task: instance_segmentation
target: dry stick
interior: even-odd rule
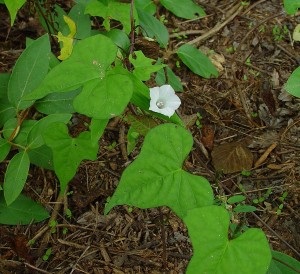
[[[222,23],[218,24],[209,31],[202,35],[188,42],[188,44],[196,44],[196,45],[205,40],[211,37],[216,33],[219,31],[231,21],[238,15],[243,8],[243,6],[239,6],[239,8],[234,12],[226,19]]]
[[[57,219],[58,213],[59,212],[64,200],[65,196],[65,194],[60,192],[60,193],[57,199],[50,218],[48,222],[47,229],[45,229],[45,233],[41,241],[40,247],[38,249],[38,254],[42,254],[43,250],[45,249],[48,243],[50,236],[51,232],[49,229],[52,223]],[[65,192],[66,194],[66,191]]]
[[[45,274],[51,274],[51,272],[46,271],[36,267],[26,262],[25,261],[24,265],[27,266],[27,267],[39,272]]]
[[[158,208],[160,218],[161,230],[161,236],[163,252],[162,255],[163,261],[163,265],[165,269],[167,265],[167,260],[166,243],[166,237],[165,233],[166,233],[164,224],[163,215],[161,209],[162,208]]]

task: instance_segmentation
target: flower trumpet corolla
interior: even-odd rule
[[[169,85],[164,85],[160,87],[158,87],[150,88],[150,99],[151,97],[149,110],[162,114],[169,117],[169,118],[174,114],[175,110],[179,108],[181,102],[180,98],[176,95],[174,89]]]

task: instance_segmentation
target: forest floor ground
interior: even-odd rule
[[[229,197],[235,194],[245,194],[247,204],[257,206],[255,213],[244,213],[236,216],[239,222],[250,227],[259,227],[263,229],[272,248],[290,255],[299,260],[300,246],[300,199],[299,195],[300,169],[300,100],[292,97],[284,91],[284,85],[292,71],[300,64],[300,43],[292,41],[291,35],[296,25],[300,23],[300,16],[286,16],[281,0],[267,0],[253,1],[242,9],[236,10],[241,1],[198,0],[207,13],[206,17],[196,20],[180,20],[161,7],[157,14],[165,16],[165,22],[171,35],[170,50],[185,42],[198,38],[197,46],[203,51],[209,51],[220,73],[218,78],[204,79],[192,73],[182,64],[177,68],[175,56],[167,61],[184,84],[184,92],[178,94],[182,101],[179,113],[189,121],[189,129],[192,133],[195,141],[193,149],[185,163],[185,167],[189,172],[206,177],[211,183],[216,195],[220,197]],[[69,194],[62,203],[71,210],[70,219],[62,215],[63,210],[58,212],[56,231],[45,238],[43,233],[48,221],[24,226],[0,226],[0,273],[135,273],[183,273],[192,255],[192,248],[186,228],[180,219],[166,207],[144,210],[120,206],[113,209],[109,215],[103,216],[103,210],[107,198],[113,194],[124,169],[138,154],[140,145],[125,160],[120,147],[120,137],[129,129],[125,122],[116,118],[111,121],[100,142],[100,149],[97,161],[87,161],[82,163],[76,175],[69,185]],[[29,15],[28,6],[22,8],[13,27],[10,28],[9,14],[2,4],[0,10],[0,72],[10,72],[24,47],[26,37],[37,38],[43,31],[37,21]],[[53,212],[56,203],[59,188],[58,182],[53,172],[32,167],[24,192]],[[212,147],[227,144],[219,153],[220,157],[233,162],[239,151],[232,152],[232,146],[238,142],[246,145],[253,155],[255,164],[247,175],[240,172],[224,174],[216,171],[211,159]],[[162,52],[142,42],[137,46],[152,58],[162,57]],[[47,261],[41,259],[48,247],[53,251]],[[7,163],[1,163],[2,179]],[[32,238],[36,242],[29,248],[26,244]],[[82,117],[77,117],[80,125]]]

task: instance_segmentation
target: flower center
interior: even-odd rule
[[[159,99],[156,103],[156,106],[160,109],[161,109],[165,107],[165,102],[163,100]]]

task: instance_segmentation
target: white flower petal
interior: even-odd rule
[[[159,99],[160,93],[160,88],[158,87],[153,87],[155,88],[150,88],[150,96],[151,100],[153,100],[157,101]]]
[[[151,97],[149,110],[171,117],[174,113],[176,109],[180,106],[181,102],[180,99],[175,93],[174,89],[169,85],[164,85],[160,87],[158,87],[150,88],[150,99]],[[163,105],[161,106],[162,101]],[[158,104],[160,104],[159,108]]]

